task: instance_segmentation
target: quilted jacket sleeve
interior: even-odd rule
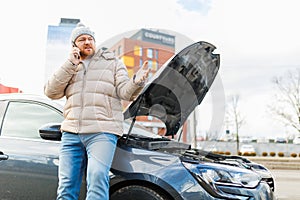
[[[45,95],[51,99],[59,99],[65,96],[65,89],[67,86],[73,75],[76,74],[77,68],[77,67],[72,64],[68,61],[66,61],[52,76],[45,85],[44,87],[44,91]]]
[[[133,80],[128,77],[128,73],[126,67],[121,61],[117,61],[116,71],[115,74],[115,78],[116,84],[117,94],[121,99],[129,101],[133,101],[138,95],[142,88],[142,87],[139,86],[133,83]]]

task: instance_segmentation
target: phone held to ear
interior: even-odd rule
[[[74,54],[74,56],[78,59],[80,59],[80,53],[78,54]],[[76,44],[75,43],[74,41],[73,43],[73,47],[77,47],[78,48]]]

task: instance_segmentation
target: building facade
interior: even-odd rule
[[[114,52],[116,56],[117,56],[123,61],[127,68],[130,77],[142,66],[143,62],[148,61],[148,65],[151,70],[150,77],[169,59],[174,55],[175,51],[175,36],[169,35],[156,31],[141,29],[135,34],[129,38],[123,38],[117,42],[111,47],[109,49]]]

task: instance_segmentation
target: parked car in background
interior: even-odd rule
[[[249,143],[253,141],[251,140],[255,140],[251,137],[247,136],[245,137],[240,137],[239,140],[241,143]]]
[[[257,143],[269,143],[269,139],[265,137],[258,137],[257,139]]]
[[[274,179],[269,170],[254,163],[243,157],[219,155],[198,149],[192,149],[191,145],[165,137],[174,135],[178,132],[189,115],[202,100],[209,89],[217,73],[219,66],[219,56],[212,53],[215,47],[209,43],[199,42],[188,47],[179,53],[157,72],[134,102],[125,110],[124,135],[118,141],[116,151],[110,173],[110,200],[165,200],[184,199],[189,200],[208,199],[274,199]],[[63,118],[62,106],[44,97],[24,94],[0,95],[0,199],[55,199],[57,184],[57,173],[59,157],[59,147],[61,135],[60,124]],[[165,136],[156,135],[135,124],[135,117],[140,115],[152,115],[164,122],[167,130]],[[82,191],[85,191],[85,184],[83,180]],[[79,198],[84,200],[84,192]]]
[[[293,144],[300,144],[300,135],[299,135],[295,136],[295,138],[293,140]]]
[[[275,139],[275,143],[288,143],[288,140],[286,138],[282,137],[276,137]]]
[[[255,155],[256,153],[254,146],[250,144],[243,144],[242,146],[241,144],[240,150],[239,150],[242,156],[243,155]]]

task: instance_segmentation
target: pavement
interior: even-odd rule
[[[283,170],[281,169],[292,170],[300,170],[300,158],[298,157],[295,158],[291,157],[250,157],[250,156],[246,158],[256,163],[264,165],[264,166],[270,170],[273,169],[278,169]]]

